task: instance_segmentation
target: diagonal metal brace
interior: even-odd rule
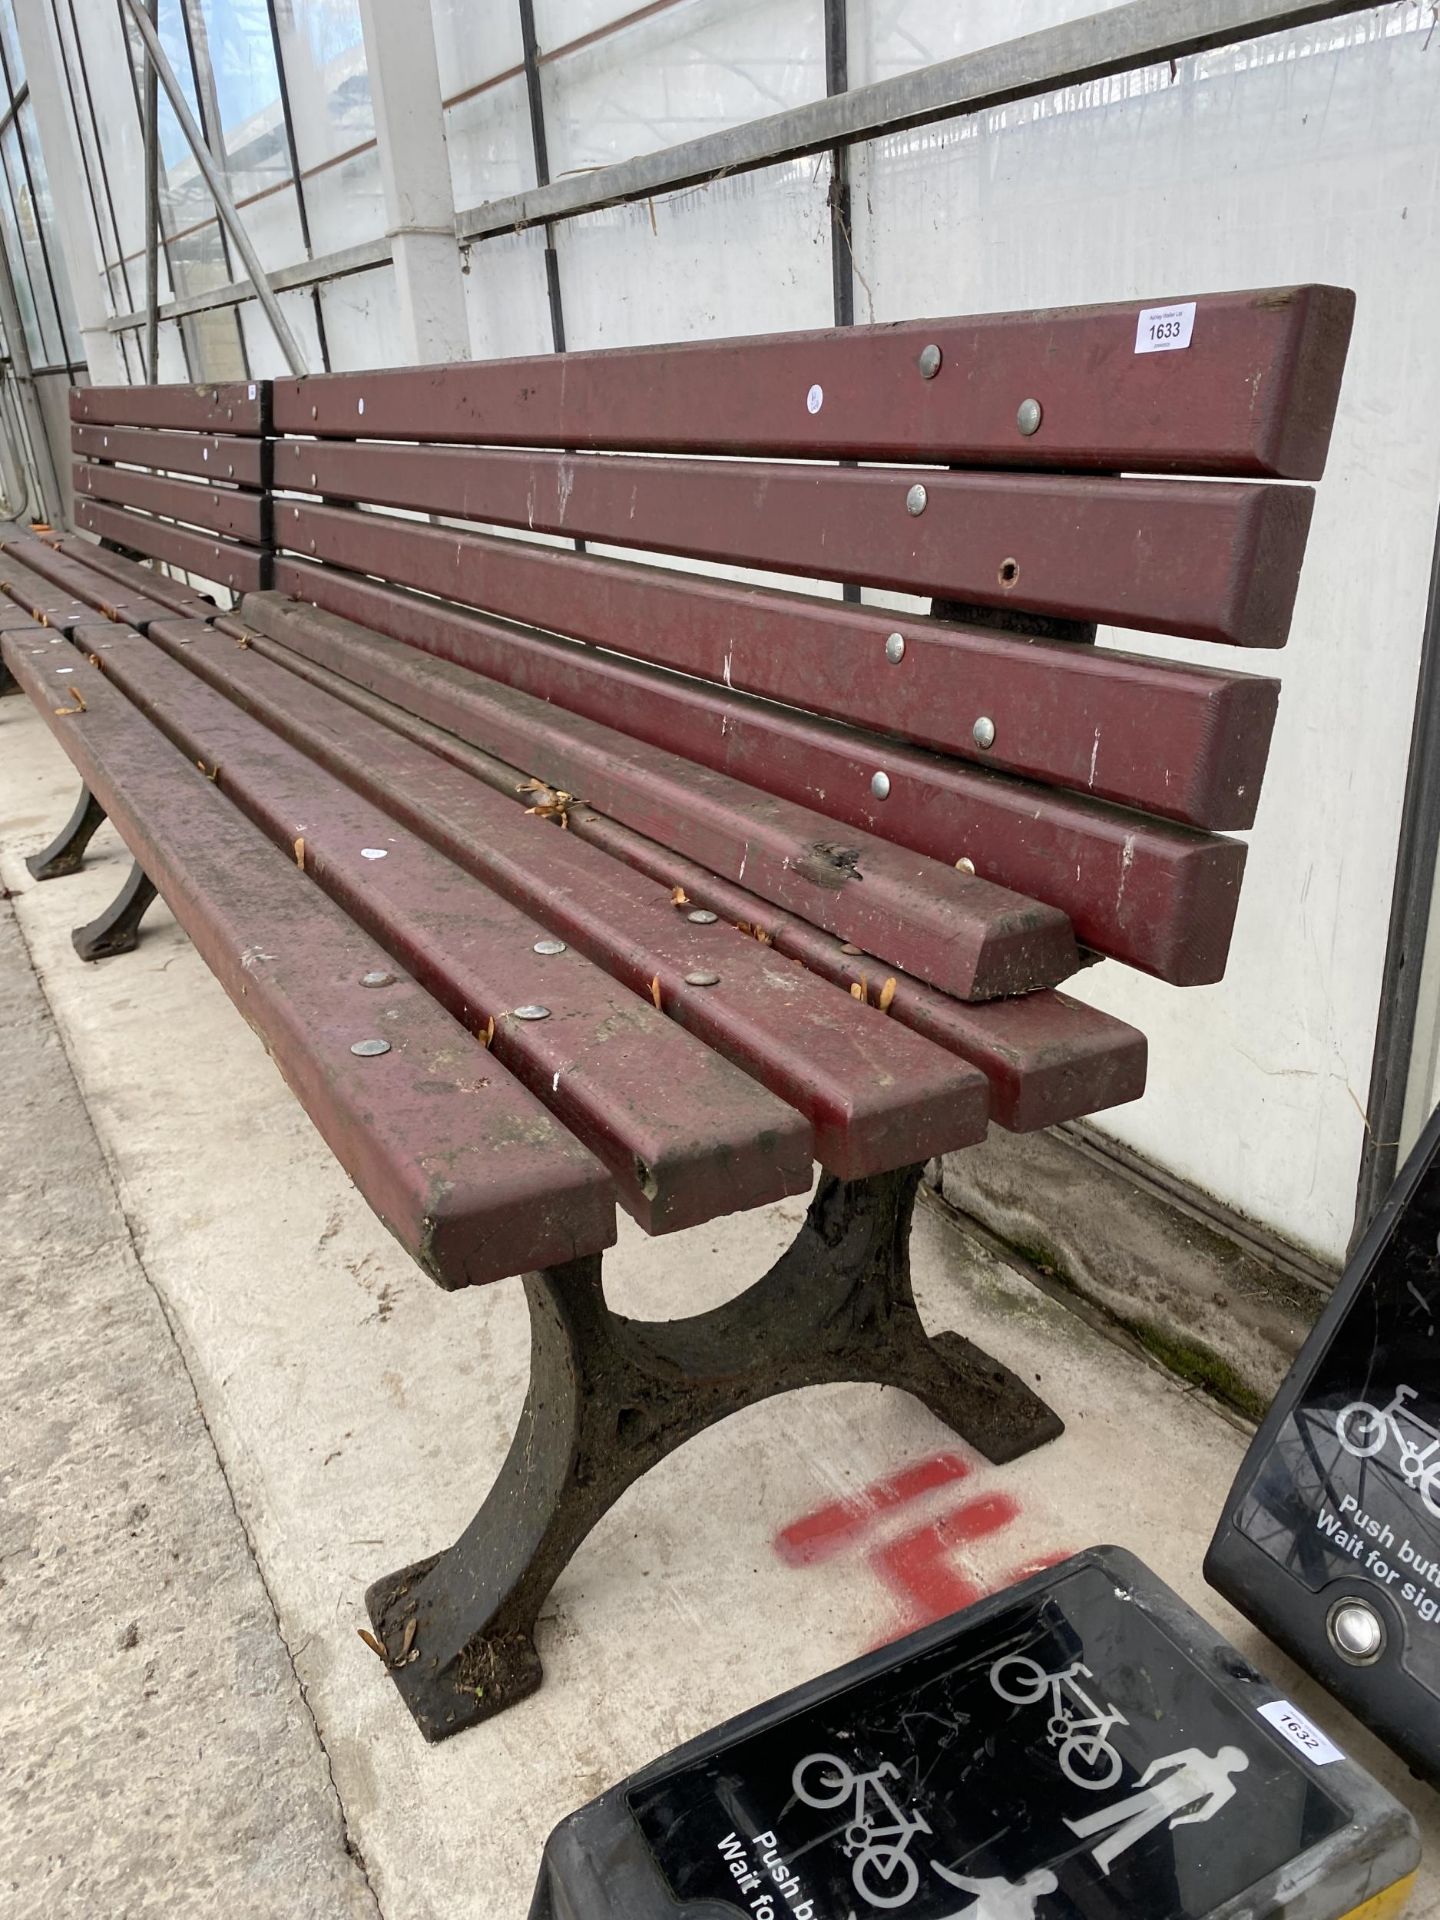
[[[846,1183],[825,1175],[797,1238],[763,1280],[719,1308],[687,1319],[646,1323],[613,1314],[605,1302],[598,1254],[525,1278],[533,1333],[530,1389],[509,1455],[486,1502],[454,1547],[377,1581],[365,1596],[371,1620],[390,1657],[392,1677],[426,1739],[436,1742],[502,1711],[538,1688],[543,1674],[533,1634],[542,1604],[577,1548],[620,1495],[667,1455],[713,1424],[770,1396],[819,1383],[872,1382],[908,1390],[994,1463],[1009,1461],[1063,1432],[1061,1420],[1015,1375],[954,1332],[927,1335],[915,1304],[909,1275],[908,1240],[920,1167]]]

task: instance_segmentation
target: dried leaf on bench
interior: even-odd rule
[[[557,821],[563,830],[568,827],[568,812],[575,799],[574,795],[563,790],[549,787],[545,783],[531,778],[521,783],[516,789],[518,793],[535,795],[535,803],[525,810],[529,814]]]
[[[689,897],[682,885],[672,888],[671,896],[672,904],[678,907],[689,904]]]
[[[389,1654],[383,1643],[373,1633],[366,1629],[361,1628],[357,1630],[358,1635],[367,1646],[388,1666],[390,1662]]]
[[[306,848],[304,836],[297,836],[293,844],[294,848],[294,854],[297,866],[303,873],[305,869],[305,856]]]
[[[882,1012],[888,1010],[893,1001],[897,988],[897,979],[893,975],[885,981],[878,997],[877,1005]]]
[[[850,993],[853,998],[862,1002],[867,1002],[867,984],[862,975],[862,980],[851,984]]]
[[[477,1038],[484,1049],[489,1049],[493,1041],[495,1030],[495,1022],[494,1017],[490,1016],[483,1027],[477,1031]]]
[[[56,716],[70,716],[87,711],[86,702],[78,686],[71,686],[67,691],[68,697],[76,704],[57,707],[52,710]]]
[[[412,1615],[406,1622],[402,1638],[401,1648],[395,1664],[398,1665],[404,1663],[411,1652],[416,1635],[417,1623],[416,1617]]]
[[[660,983],[658,974],[651,978],[649,985],[651,997],[657,1010],[662,1010],[662,1004]]]

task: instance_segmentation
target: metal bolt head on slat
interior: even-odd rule
[[[699,925],[711,925],[717,922],[718,917],[715,912],[704,909],[697,909],[686,915],[689,922]]]
[[[382,1038],[369,1038],[353,1043],[350,1050],[354,1055],[367,1058],[385,1055],[391,1050],[390,1043]]]
[[[988,716],[982,715],[975,720],[972,729],[972,737],[978,748],[989,749],[994,743],[996,736],[995,722]]]
[[[889,777],[884,771],[877,771],[872,775],[870,786],[872,794],[876,799],[883,800],[889,796],[891,785]]]
[[[887,638],[885,645],[885,654],[887,661],[891,664],[898,664],[904,659],[906,642],[903,635],[898,632],[892,632]]]
[[[378,989],[395,984],[395,976],[390,972],[380,969],[374,969],[367,972],[361,976],[360,983],[362,987],[369,989]]]
[[[533,950],[536,954],[549,956],[561,954],[567,951],[565,942],[552,938],[542,938],[534,943]]]
[[[540,1021],[550,1018],[550,1009],[537,1004],[529,1004],[517,1007],[513,1011],[514,1017],[523,1021]]]
[[[937,344],[929,343],[922,348],[917,361],[918,369],[923,379],[931,380],[938,374],[942,363],[942,350]]]
[[[1017,408],[1016,422],[1019,432],[1026,437],[1033,436],[1038,430],[1042,422],[1043,412],[1040,402],[1032,397],[1026,397]]]
[[[906,497],[906,510],[913,517],[918,517],[924,513],[928,504],[928,493],[924,484],[916,483],[909,488]]]
[[[719,984],[721,978],[717,973],[701,970],[688,973],[684,976],[686,983],[698,987],[707,987]]]

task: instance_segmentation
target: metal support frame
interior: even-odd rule
[[[77,802],[70,818],[52,842],[40,852],[26,859],[27,870],[36,881],[42,882],[70,875],[81,869],[88,845],[107,817],[105,809],[86,786],[82,786]]]
[[[614,1314],[605,1302],[599,1255],[526,1277],[532,1332],[531,1386],[509,1455],[484,1506],[453,1548],[378,1581],[366,1595],[370,1617],[387,1652],[392,1677],[426,1739],[436,1742],[507,1709],[542,1684],[534,1627],[547,1594],[583,1540],[625,1490],[686,1441],[735,1412],[778,1394],[815,1384],[861,1381],[904,1388],[997,1464],[1012,1460],[1060,1434],[1063,1422],[1022,1381],[955,1332],[927,1335],[914,1302],[907,1261],[910,1225],[922,1168],[914,1167],[850,1183],[824,1176],[799,1235],[763,1280],[720,1307],[687,1320],[643,1323]]]
[[[159,230],[158,77],[154,63],[147,61],[142,106],[146,325],[143,362],[147,384],[158,384]],[[148,0],[152,25],[158,24],[158,0]]]
[[[164,90],[213,198],[217,213],[243,262],[253,290],[267,316],[291,373],[299,376],[308,372],[306,360],[281,308],[233,202],[217,162],[207,146],[142,0],[123,0],[145,49],[146,56]]]
[[[469,331],[459,253],[454,230],[455,212],[435,42],[429,7],[419,9],[405,0],[359,0],[374,107],[382,187],[407,357],[417,363],[441,363],[469,357]]]
[[[39,490],[42,511],[51,525],[63,522],[63,494],[38,393],[8,252],[0,245],[0,322],[9,351],[9,368]]]
[[[55,21],[48,7],[36,5],[16,9],[15,20],[40,147],[44,156],[58,235],[91,379],[98,383],[114,382],[124,376],[119,345],[108,324],[108,308],[99,235],[85,204],[86,173]]]
[[[550,177],[538,41],[535,23],[533,0],[517,0],[522,39],[522,52],[534,162],[538,189],[549,187]],[[557,251],[553,225],[547,220],[544,224],[544,265],[553,350],[558,353],[567,350]]]
[[[132,952],[138,943],[140,923],[157,896],[157,890],[137,862],[132,862],[131,870],[114,901],[97,918],[72,932],[72,942],[79,957],[88,963]]]

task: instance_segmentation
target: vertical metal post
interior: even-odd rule
[[[305,190],[295,135],[286,65],[274,0],[265,0],[270,41],[277,79],[287,151],[296,200],[298,218],[306,259],[313,259],[314,251]],[[318,287],[311,287],[311,292],[318,345],[324,371],[330,371],[331,365],[321,295]]]
[[[838,144],[830,149],[831,179],[829,202],[833,318],[837,328],[854,325],[854,281],[851,235],[851,194],[848,145]],[[845,93],[849,87],[847,0],[825,0],[824,13],[827,98]],[[853,582],[845,582],[841,590],[843,600],[856,604],[861,600],[861,588]]]
[[[1420,999],[1423,966],[1440,850],[1440,528],[1437,524],[1397,853],[1397,859],[1358,1183],[1354,1245],[1384,1201],[1397,1170]]]
[[[147,383],[158,383],[158,324],[159,291],[158,278],[159,224],[158,77],[154,64],[147,59],[144,71],[143,113],[145,226],[145,274],[146,320],[144,363]],[[152,26],[158,19],[158,0],[148,0]]]
[[[34,370],[23,326],[10,259],[5,249],[0,245],[0,320],[9,354],[11,373],[40,492],[42,512],[51,525],[63,525],[63,497],[34,377]]]
[[[518,0],[524,65],[537,187],[551,184],[533,0]],[[553,350],[560,353],[566,350],[565,329],[553,222],[544,222],[545,248],[545,270]]]
[[[153,66],[214,200],[216,209],[233,242],[292,373],[303,376],[308,370],[304,355],[289,326],[238,213],[213,155],[206,145],[142,0],[124,0]]]

